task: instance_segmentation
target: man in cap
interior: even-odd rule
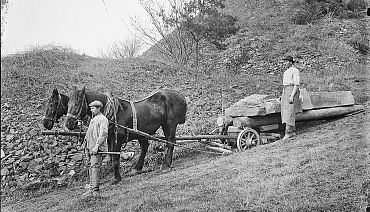
[[[286,70],[283,75],[283,91],[281,99],[281,111],[282,123],[285,124],[285,135],[282,140],[288,139],[296,135],[295,130],[295,115],[297,111],[299,96],[300,74],[298,69],[294,67],[294,60],[292,56],[288,56],[283,59]]]
[[[107,143],[108,131],[108,127],[109,123],[107,118],[103,115],[101,111],[103,108],[103,104],[99,101],[94,101],[89,104],[93,117],[90,122],[88,129],[85,136],[86,144],[86,148],[88,149],[90,157],[90,169],[89,173],[90,177],[90,187],[88,191],[83,194],[83,197],[91,196],[100,197],[99,184],[100,173],[100,169],[102,161],[101,154],[98,152],[104,152],[108,151]]]

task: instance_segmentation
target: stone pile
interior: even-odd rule
[[[4,152],[4,156],[1,160],[1,182],[2,186],[15,187],[23,187],[30,183],[44,179],[49,179],[62,176],[77,168],[84,164],[84,157],[83,150],[80,139],[74,137],[56,136],[41,136],[41,132],[44,128],[41,123],[40,118],[42,114],[36,112],[30,115],[25,115],[20,108],[14,108],[11,110],[9,105],[2,106],[1,143],[1,148]],[[54,128],[61,131],[61,123]]]

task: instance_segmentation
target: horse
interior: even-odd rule
[[[67,114],[68,105],[69,99],[69,97],[63,94],[59,94],[58,90],[55,88],[52,93],[52,95],[48,100],[48,101],[43,119],[43,124],[45,128],[49,130],[52,129],[55,122],[58,123],[59,120],[62,116]]]
[[[170,89],[162,89],[143,99],[135,102],[109,97],[108,95],[96,92],[85,91],[85,86],[81,91],[75,88],[68,104],[68,110],[65,125],[69,130],[75,129],[78,121],[92,115],[88,107],[89,103],[96,100],[102,102],[105,115],[107,111],[111,111],[107,117],[110,122],[108,130],[108,145],[109,151],[120,152],[121,148],[123,144],[132,140],[138,140],[141,148],[141,152],[138,160],[135,166],[128,175],[141,174],[144,161],[149,145],[148,139],[135,133],[130,133],[124,128],[119,126],[131,128],[136,127],[140,131],[152,135],[161,127],[167,141],[167,150],[163,164],[161,166],[161,170],[165,170],[171,167],[176,130],[177,126],[184,123],[186,118],[187,104],[184,96]],[[112,184],[118,183],[122,179],[119,172],[120,162],[120,155],[112,155],[113,161],[114,180]],[[134,119],[136,113],[137,120]],[[117,102],[114,104],[111,102]]]

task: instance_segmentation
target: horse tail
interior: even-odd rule
[[[188,109],[187,102],[184,96],[180,94],[183,100],[184,107],[183,111],[184,110],[182,114],[183,114],[180,119],[180,123],[179,121],[180,124],[184,124],[186,120],[186,116],[187,110]]]

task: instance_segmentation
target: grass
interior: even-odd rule
[[[328,122],[322,122],[306,124],[297,139],[281,142],[281,141],[224,157],[217,158],[207,162],[187,167],[177,166],[171,172],[163,174],[153,172],[133,177],[127,177],[117,186],[103,186],[103,199],[82,199],[78,196],[84,191],[80,188],[71,188],[21,202],[11,206],[13,210],[20,211],[90,211],[94,210],[105,211],[235,211],[239,210],[250,211],[363,211],[366,205],[366,197],[363,188],[369,178],[367,155],[369,148],[366,140],[369,136],[364,130],[369,123],[369,115],[367,111],[366,116],[358,115]],[[29,204],[30,200],[38,204]],[[10,208],[4,206],[5,211]]]

